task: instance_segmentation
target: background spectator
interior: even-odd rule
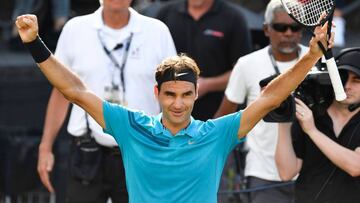
[[[116,1],[104,0],[102,6],[92,14],[73,18],[66,24],[60,36],[55,55],[82,78],[93,92],[103,99],[130,107],[140,109],[150,114],[157,114],[160,110],[153,93],[152,87],[155,82],[153,75],[157,64],[165,58],[176,54],[174,44],[168,29],[162,22],[142,16],[130,7],[131,0],[122,0]],[[110,197],[113,203],[128,202],[121,152],[112,136],[104,133],[99,125],[86,113],[77,105],[72,107],[67,131],[72,135],[72,142],[70,149],[66,202],[94,202],[98,203],[105,202]],[[43,183],[50,192],[54,192],[50,179],[50,174],[54,165],[54,156],[52,152],[53,144],[64,121],[70,104],[57,89],[53,89],[48,106],[42,139],[39,148],[38,172]],[[152,48],[156,46],[156,51]]]
[[[238,9],[232,4],[226,1],[220,0],[203,0],[199,1],[193,0],[181,0],[179,1],[170,2],[162,7],[158,14],[157,18],[167,24],[173,37],[175,44],[178,53],[185,53],[192,57],[199,65],[201,72],[199,82],[199,97],[195,104],[193,114],[194,118],[205,120],[213,117],[214,114],[219,106],[233,66],[239,57],[248,53],[251,51],[251,41],[250,32],[247,26],[245,19]]]
[[[342,76],[347,97],[344,101],[339,102],[334,99],[326,101],[327,105],[325,112],[320,113],[314,109],[311,110],[302,100],[296,98],[296,121],[293,123],[290,132],[291,123],[284,123],[280,124],[276,153],[276,161],[280,176],[284,180],[289,180],[298,175],[296,182],[295,197],[295,203],[312,202],[356,203],[360,201],[359,185],[360,167],[360,110],[359,106],[360,98],[360,47],[359,49],[344,53],[336,62]]]

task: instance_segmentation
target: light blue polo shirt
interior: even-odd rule
[[[161,123],[161,114],[157,116],[148,116],[141,112],[130,110],[115,104],[104,102],[103,107],[105,123],[106,127],[105,132],[113,136],[117,142],[121,150],[126,174],[126,181],[130,203],[213,203],[217,202],[217,192],[222,171],[228,155],[235,146],[242,141],[237,138],[237,134],[240,123],[241,112],[234,113],[220,118],[204,122],[192,119],[188,127],[180,131],[174,137]]]

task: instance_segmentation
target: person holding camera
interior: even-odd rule
[[[290,180],[298,175],[295,186],[295,202],[301,203],[308,202],[356,203],[360,202],[360,124],[360,81],[360,48],[343,50],[337,58],[337,64],[344,83],[347,98],[343,101],[339,102],[334,99],[330,103],[323,114],[313,112],[304,102],[295,97],[296,107],[296,120],[292,123],[283,123],[279,124],[279,136],[276,151],[276,163],[282,180]]]
[[[298,61],[300,57],[304,55],[308,48],[299,44],[302,36],[301,27],[289,17],[279,0],[273,0],[268,3],[265,13],[264,31],[270,42],[269,46],[240,58],[234,68],[225,92],[225,96],[220,107],[216,113],[216,117],[231,113],[236,111],[239,104],[245,103],[249,104],[255,100],[261,93],[260,81],[266,78],[273,77],[285,71]],[[278,174],[274,158],[278,130],[276,123],[268,123],[261,120],[249,134],[246,144],[248,151],[246,158],[245,171],[245,175],[247,178],[247,188],[255,188],[260,186],[282,184],[281,180]],[[293,196],[293,185],[284,186],[255,191],[250,193],[250,199],[252,203],[257,203],[270,202],[268,203],[292,202]]]

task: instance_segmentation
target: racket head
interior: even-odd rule
[[[314,27],[322,24],[328,20],[332,15],[335,9],[335,5],[334,0],[281,0],[281,2],[287,13],[297,22],[305,26],[310,27]],[[327,15],[320,21],[319,22],[320,17],[324,12]]]

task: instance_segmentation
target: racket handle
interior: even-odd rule
[[[338,70],[337,66],[333,57],[327,60],[326,59],[326,63],[328,71],[335,94],[335,98],[337,101],[341,101],[346,99],[346,94],[343,87],[340,76]]]

